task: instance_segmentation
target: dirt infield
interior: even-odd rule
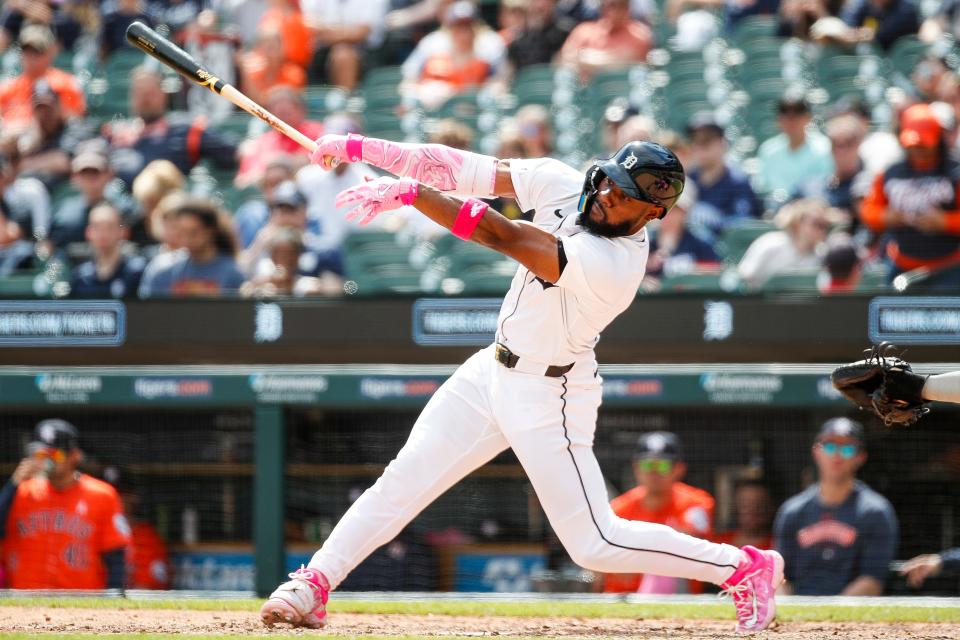
[[[146,610],[118,610],[24,607],[2,607],[0,611],[0,632],[59,633],[155,633],[237,635],[319,635],[328,636],[385,635],[434,637],[469,636],[596,638],[628,637],[649,640],[669,640],[731,638],[732,621],[715,621],[639,620],[604,618],[538,618],[434,616],[367,614],[338,614],[333,617],[331,626],[323,632],[295,630],[280,626],[268,631],[253,612],[228,611]],[[885,640],[923,639],[928,640],[960,640],[960,626],[948,624],[918,624],[827,623],[788,622],[760,636],[774,640],[812,640],[816,639]]]

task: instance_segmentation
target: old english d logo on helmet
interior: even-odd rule
[[[580,204],[580,212],[588,209],[596,195],[596,191],[603,177],[608,177],[629,197],[663,207],[663,215],[673,207],[683,190],[685,179],[683,166],[673,152],[659,144],[647,141],[634,141],[625,145],[612,157],[606,160],[598,161],[588,169]]]

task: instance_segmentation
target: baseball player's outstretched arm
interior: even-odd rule
[[[462,195],[483,197],[500,196],[514,196],[514,191],[508,161],[438,144],[421,144],[401,143],[356,135],[345,135],[327,134],[317,140],[317,148],[311,155],[311,161],[326,169],[332,168],[335,163],[362,161],[390,172],[396,176],[409,177],[441,191],[452,192]]]
[[[552,283],[556,282],[561,274],[561,247],[557,237],[528,222],[510,220],[494,210],[487,209],[469,239],[495,250],[521,263],[539,278]],[[426,185],[420,185],[417,196],[412,205],[434,221],[448,229],[453,229],[463,204],[461,200],[454,198]]]
[[[929,376],[923,388],[922,393],[923,398],[929,400],[954,403],[960,403],[960,371]]]

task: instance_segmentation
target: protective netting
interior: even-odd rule
[[[80,431],[86,471],[117,483],[130,500],[132,519],[151,524],[170,552],[170,585],[187,589],[252,589],[254,580],[254,412],[250,410],[85,410],[66,408],[58,411],[15,411],[0,415],[0,469],[7,478],[27,449],[36,422],[55,415],[71,421]],[[530,485],[512,452],[507,452],[460,483],[420,514],[397,540],[376,552],[342,586],[351,590],[593,590],[603,584],[575,571],[551,532]],[[601,411],[594,447],[613,497],[637,485],[633,462],[638,435],[653,430],[673,431],[680,437],[687,466],[684,482],[711,492],[716,501],[713,528],[718,535],[738,528],[737,486],[747,480],[765,487],[770,502],[760,518],[769,526],[777,507],[816,477],[811,455],[812,440],[823,421],[837,414],[820,409],[776,409],[747,406],[732,408],[610,409]],[[298,407],[283,411],[286,428],[284,481],[287,566],[306,562],[353,500],[372,484],[405,441],[418,410],[326,410]],[[892,503],[900,523],[898,561],[960,544],[960,442],[956,434],[957,414],[940,406],[917,427],[890,431],[865,414],[847,414],[865,422],[868,459],[858,476]],[[944,577],[928,580],[922,593],[957,593],[957,579]],[[886,587],[889,594],[915,593],[891,570]]]

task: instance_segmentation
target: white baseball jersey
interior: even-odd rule
[[[568,262],[556,284],[545,282],[520,265],[503,302],[497,324],[497,340],[518,356],[544,364],[561,366],[593,357],[592,351],[599,338],[599,333],[632,303],[644,274],[649,248],[645,228],[628,237],[606,238],[592,234],[576,223],[584,175],[562,162],[549,159],[511,160],[511,175],[518,203],[522,211],[535,210],[533,223],[561,238]]]
[[[333,589],[372,551],[392,539],[424,508],[467,474],[511,447],[523,467],[556,534],[576,563],[595,571],[639,573],[697,579],[722,584],[738,566],[743,556],[739,549],[688,536],[664,525],[620,519],[611,509],[603,476],[592,450],[597,414],[602,399],[600,378],[595,375],[593,348],[601,331],[632,302],[644,272],[649,247],[643,230],[632,236],[609,239],[593,235],[575,223],[583,176],[559,161],[547,160],[511,160],[513,182],[521,208],[536,210],[534,222],[562,239],[568,262],[556,285],[541,281],[521,265],[502,306],[496,337],[520,358],[516,366],[508,369],[497,360],[494,344],[474,354],[435,392],[416,422],[405,445],[374,485],[355,501],[308,564],[323,574]],[[560,377],[544,376],[547,365],[576,365]]]

